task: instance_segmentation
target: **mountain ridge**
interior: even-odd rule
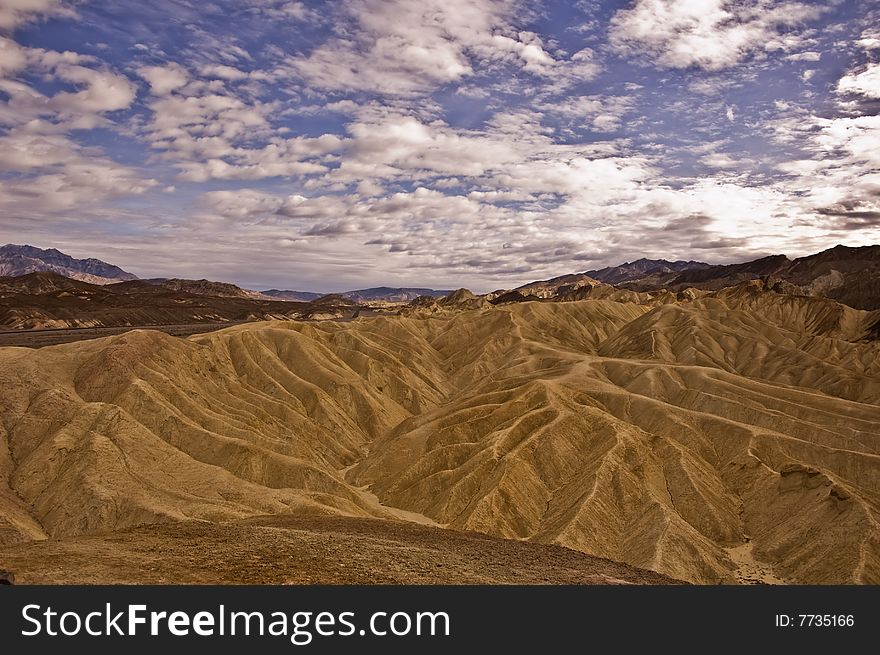
[[[0,277],[12,277],[37,272],[54,272],[70,278],[95,284],[107,284],[115,282],[138,279],[135,275],[127,272],[119,267],[95,258],[79,259],[74,258],[53,248],[43,249],[28,245],[7,244],[0,247]]]
[[[615,284],[652,275],[657,275],[710,267],[711,265],[703,262],[678,260],[670,261],[663,259],[651,260],[643,257],[632,262],[625,262],[617,266],[607,267],[601,269],[587,271],[583,274],[608,284]]]

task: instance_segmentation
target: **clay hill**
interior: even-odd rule
[[[253,555],[268,580],[327,581],[437,581],[445,575],[423,573],[440,561],[457,567],[448,580],[503,581],[498,562],[529,561],[527,581],[572,579],[571,567],[612,580],[649,581],[644,570],[691,582],[880,583],[880,315],[755,279],[716,291],[638,292],[576,278],[563,299],[496,303],[461,290],[442,299],[419,298],[398,315],[316,322],[286,320],[245,324],[184,339],[149,330],[39,349],[0,348],[0,538],[0,566],[35,581],[164,581],[161,558],[169,551],[168,569],[185,581],[218,580],[212,569]],[[615,562],[577,564],[569,550]],[[512,541],[476,543],[472,532]],[[350,575],[330,565],[334,560],[353,568]],[[547,544],[569,551],[535,551]]]
[[[40,272],[16,277],[0,278],[0,325],[16,329],[80,328],[234,322],[256,320],[299,318],[340,318],[352,315],[356,304],[346,299],[334,296],[324,296],[306,303],[263,299],[234,285],[200,280],[137,280],[101,285],[86,283],[49,272]]]

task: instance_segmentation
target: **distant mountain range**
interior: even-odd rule
[[[442,297],[451,294],[454,290],[437,290],[425,288],[403,288],[378,287],[346,292],[340,295],[355,301],[366,303],[379,301],[396,302],[409,302],[420,296]]]
[[[718,290],[745,281],[766,278],[770,284],[791,294],[826,297],[858,309],[872,310],[880,308],[880,245],[853,247],[840,245],[816,254],[791,260],[783,255],[770,256],[739,264],[709,266],[702,264],[664,273],[649,273],[641,277],[632,277],[617,286],[636,291],[651,291],[663,288],[673,291],[681,291],[687,288]]]
[[[306,302],[320,298],[323,294],[312,292],[285,290],[271,289],[260,292],[265,296],[281,300]]]
[[[42,249],[27,245],[8,244],[0,248],[0,277],[14,277],[36,272],[52,272],[73,279],[94,284],[103,284],[138,279],[135,275],[131,274],[116,266],[94,258],[84,259],[76,259],[55,249]]]
[[[337,294],[347,299],[358,303],[393,302],[409,302],[421,296],[442,297],[450,294],[453,290],[437,290],[425,288],[398,288],[385,286],[344,292]],[[308,302],[316,299],[324,295],[312,292],[294,291],[273,289],[260,292],[264,296],[277,299]]]
[[[714,265],[703,262],[640,259],[617,266],[564,275],[523,285],[513,290],[502,289],[482,296],[484,300],[497,304],[535,300],[577,300],[589,297],[622,298],[630,294],[665,290],[677,295],[688,290],[716,291],[746,281],[762,279],[768,288],[796,295],[827,297],[858,309],[880,309],[880,245],[857,247],[837,246],[817,254],[792,260],[784,255],[774,255],[738,264]],[[172,292],[197,296],[271,302],[317,302],[339,306],[354,304],[407,303],[421,297],[438,298],[452,294],[452,290],[400,287],[377,287],[327,295],[313,292],[271,289],[264,291],[247,290],[227,282],[160,278],[142,280],[118,267],[96,259],[75,259],[55,249],[44,250],[30,246],[7,245],[0,247],[0,277],[13,278],[35,272],[51,272],[71,279],[98,285],[120,284],[113,293],[125,292],[125,284],[153,285]],[[33,284],[56,284],[47,280],[35,280]],[[136,293],[144,292],[139,285]]]
[[[791,260],[784,255],[774,255],[742,263],[723,265],[712,265],[702,262],[641,259],[630,263],[528,283],[512,290],[498,290],[484,296],[494,304],[540,300],[577,300],[590,298],[634,299],[633,293],[667,291],[675,295],[691,291],[716,291],[752,280],[762,280],[766,289],[793,295],[826,297],[857,309],[871,310],[880,309],[880,245],[849,247],[840,245],[816,254]]]
[[[38,272],[52,272],[74,280],[100,285],[140,279],[135,275],[127,272],[117,266],[95,259],[76,259],[55,249],[43,249],[27,245],[8,244],[0,248],[0,277],[15,277]],[[205,279],[193,280],[174,278],[152,278],[144,281],[170,290],[202,296],[264,300],[311,302],[322,298],[328,294],[314,292],[271,289],[264,291],[247,290],[230,283],[210,281]],[[452,290],[436,290],[424,288],[408,288],[376,287],[349,291],[339,294],[346,299],[357,303],[394,302],[408,302],[420,296],[441,297],[450,294]]]

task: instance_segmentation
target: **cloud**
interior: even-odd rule
[[[20,70],[26,66],[27,60],[26,50],[20,46],[13,40],[0,36],[0,78],[5,77]]]
[[[8,98],[0,107],[0,124],[15,125],[38,119],[48,119],[44,127],[53,125],[55,130],[86,129],[109,124],[104,114],[128,108],[134,100],[136,89],[127,77],[98,64],[93,58],[68,51],[60,52],[24,47],[0,36],[0,53],[4,54],[4,64],[0,65],[0,86]],[[53,95],[47,96],[13,76],[26,73],[40,74],[52,80],[56,90]]]
[[[70,51],[58,51],[27,47],[0,36],[0,90],[5,98],[0,103],[0,170],[7,174],[0,179],[0,208],[7,215],[24,218],[34,215],[52,216],[65,211],[96,206],[109,199],[142,194],[158,184],[155,180],[128,166],[118,164],[104,155],[100,148],[83,146],[72,136],[77,131],[100,127],[114,130],[115,124],[108,115],[129,108],[135,99],[136,87],[126,76],[114,71],[93,57]],[[0,5],[0,24],[17,26],[39,15],[71,12],[58,3],[3,1]],[[46,94],[37,89],[33,78],[48,85]]]
[[[16,171],[23,173],[37,169],[46,169],[80,159],[80,149],[75,143],[63,135],[34,133],[20,127],[11,130],[0,138],[0,171]]]
[[[587,127],[598,132],[613,132],[621,127],[623,119],[633,108],[634,100],[633,96],[595,95],[587,95],[581,96],[571,95],[562,100],[536,102],[534,106],[546,114],[569,122],[580,127]]]
[[[72,17],[76,15],[72,8],[68,6],[61,0],[0,0],[0,31],[11,32],[22,25],[44,16],[63,16]]]
[[[150,83],[152,97],[146,104],[151,113],[150,120],[142,131],[161,158],[179,169],[181,179],[193,182],[204,182],[214,179],[236,179],[257,180],[272,177],[291,177],[327,171],[327,167],[316,160],[339,148],[341,138],[328,134],[317,137],[283,137],[274,128],[271,120],[278,108],[278,103],[255,100],[240,95],[226,86],[231,80],[205,80],[195,76],[180,64],[170,62],[163,65],[140,68],[138,73]],[[219,71],[230,77],[224,67],[214,66],[207,73]]]
[[[801,115],[776,126],[785,140],[800,144],[809,158],[787,160],[777,167],[789,176],[776,184],[801,207],[805,221],[810,216],[825,217],[816,224],[828,230],[853,232],[860,230],[868,241],[871,228],[877,233],[877,224],[871,220],[873,212],[880,211],[880,115],[862,115],[828,118],[811,115]]]
[[[815,62],[821,60],[822,53],[815,51],[803,51],[805,52],[795,53],[786,56],[785,59],[789,61],[806,61]]]
[[[778,38],[780,28],[792,28],[819,17],[828,8],[797,2],[775,2],[771,0],[758,0],[748,3],[729,0],[704,0],[699,2],[672,0],[637,0],[632,8],[617,11],[611,19],[609,41],[613,48],[624,55],[642,55],[650,57],[652,62],[663,68],[683,68],[698,67],[712,72],[734,66],[750,55],[769,50],[790,50],[800,44],[796,34],[789,33],[784,41]]]
[[[421,94],[446,84],[455,83],[504,65],[510,65],[538,76],[550,77],[563,86],[594,78],[600,67],[589,48],[581,50],[568,57],[553,57],[537,34],[517,29],[516,22],[526,13],[523,4],[514,0],[425,0],[416,4],[405,0],[355,0],[344,5],[346,13],[337,34],[305,55],[288,58],[287,66],[313,87],[331,91],[366,91],[391,95]]]
[[[868,98],[880,98],[880,64],[876,63],[872,63],[859,73],[849,73],[839,80],[836,89],[838,93],[845,94],[854,94],[861,95]]]
[[[130,106],[135,97],[135,86],[124,76],[105,70],[95,70],[81,66],[71,65],[60,65],[55,68],[55,75],[60,79],[74,84],[79,90],[71,92],[59,92],[50,99],[49,106],[63,113],[98,114],[124,109]]]
[[[770,252],[802,254],[840,242],[857,243],[879,238],[880,190],[873,43],[870,15],[853,22],[839,3],[632,0],[619,10],[585,0],[560,13],[561,4],[503,0],[355,0],[319,4],[282,0],[207,3],[175,2],[161,8],[122,0],[114,4],[76,4],[84,20],[49,51],[0,37],[0,219],[4,233],[100,251],[101,242],[127,249],[123,263],[151,275],[209,276],[245,284],[337,290],[369,283],[497,288],[644,256],[732,261]],[[824,12],[825,24],[807,24]]]
[[[880,49],[880,29],[873,30],[866,30],[861,34],[861,38],[856,41],[856,45],[864,50],[869,51]]]
[[[724,153],[712,153],[701,157],[699,161],[703,164],[711,168],[722,169],[731,169],[736,168],[742,163],[737,160]]]
[[[136,171],[101,157],[85,157],[71,144],[63,144],[68,156],[53,155],[49,162],[44,161],[34,168],[46,169],[48,164],[48,171],[32,176],[0,180],[0,208],[8,215],[25,216],[31,213],[41,215],[84,209],[95,206],[109,199],[129,195],[140,195],[157,185],[155,180],[145,179]]]
[[[152,94],[159,96],[164,96],[186,85],[189,80],[189,72],[182,66],[174,62],[169,62],[164,65],[150,66],[146,66],[138,68],[138,73],[149,83]]]
[[[276,20],[315,21],[320,20],[320,12],[315,9],[307,7],[305,2],[289,0],[250,0],[251,4],[257,11],[270,18]]]
[[[233,81],[243,80],[248,78],[248,73],[227,65],[210,65],[202,68],[202,73],[205,77]]]

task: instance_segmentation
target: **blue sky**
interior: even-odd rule
[[[143,276],[209,277],[255,288],[277,287],[328,291],[383,284],[488,290],[644,257],[729,262],[775,253],[799,256],[839,244],[880,243],[880,12],[868,1],[808,2],[693,0],[522,2],[507,0],[346,0],[326,3],[283,0],[157,1],[0,0],[0,241],[58,248],[76,256],[98,256]]]

